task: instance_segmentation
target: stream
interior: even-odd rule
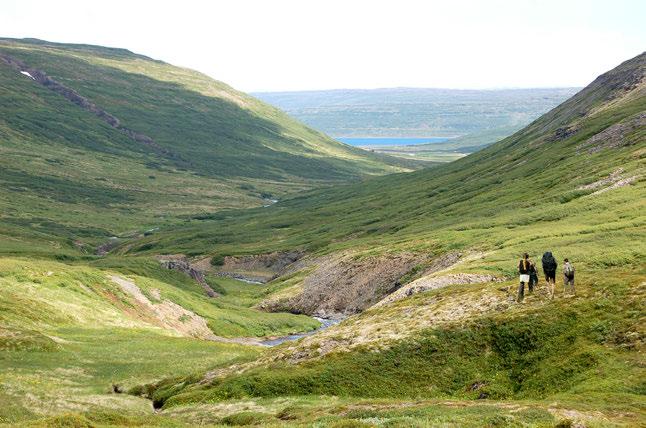
[[[293,341],[303,337],[309,336],[339,323],[344,319],[328,319],[316,317],[312,317],[321,323],[320,327],[314,330],[309,332],[289,335],[266,340],[260,342],[260,344],[266,346],[270,347],[278,345],[288,341]]]
[[[344,320],[346,317],[336,318],[324,318],[314,316],[312,317],[321,323],[321,325],[317,329],[307,332],[269,338],[256,343],[264,346],[271,347],[276,346],[285,342],[298,340],[299,338],[310,336],[314,334],[337,324]],[[243,275],[235,273],[227,273],[221,272],[219,275],[249,284],[258,285],[263,285],[266,283]]]

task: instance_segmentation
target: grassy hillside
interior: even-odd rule
[[[395,254],[419,254],[428,257],[399,280],[405,292],[398,299],[384,301],[322,333],[272,350],[253,362],[187,379],[171,379],[148,387],[145,393],[171,414],[187,418],[209,417],[213,421],[246,420],[269,424],[338,423],[342,426],[424,426],[428,425],[489,426],[637,426],[644,423],[643,306],[646,251],[646,216],[643,209],[646,142],[646,53],[605,74],[569,100],[507,139],[451,164],[429,170],[371,180],[365,183],[318,191],[284,201],[264,211],[221,213],[138,242],[131,252],[201,252],[212,255],[254,253],[300,248],[308,251],[313,262],[302,275],[301,293],[317,285],[306,278],[338,254],[347,254],[371,267]],[[561,266],[566,256],[577,266],[576,293],[564,291],[560,273],[554,300],[544,284],[521,304],[515,301],[517,259],[527,250],[536,261],[546,249],[554,252]],[[453,399],[474,412],[467,416],[456,410],[446,410]],[[453,253],[458,259],[435,270],[430,265]],[[253,410],[224,410],[240,402],[254,402]],[[459,278],[479,278],[486,274],[498,280],[464,281]],[[493,416],[469,400],[482,399]],[[341,398],[341,403],[313,398],[321,395]]]
[[[278,198],[296,191],[407,169],[402,161],[368,153],[339,143],[297,122],[278,110],[195,71],[180,68],[120,49],[50,43],[41,41],[0,39],[0,85],[2,96],[0,107],[0,166],[3,170],[0,180],[1,234],[7,236],[26,235],[30,246],[48,245],[39,241],[60,241],[61,237],[93,242],[120,233],[154,227],[175,219],[178,215],[223,209],[264,205],[268,198]]]
[[[316,328],[319,323],[308,317],[289,314],[268,314],[252,308],[265,294],[265,289],[225,278],[207,277],[208,282],[220,295],[216,298],[207,297],[199,285],[186,275],[162,268],[154,261],[103,259],[91,264],[68,264],[31,258],[6,258],[0,258],[0,410],[0,423],[17,422],[83,409],[100,412],[116,412],[145,416],[150,414],[150,402],[117,393],[142,383],[157,380],[170,373],[186,375],[218,366],[253,359],[263,351],[263,347],[251,346],[254,337],[282,335]]]
[[[284,200],[268,209],[226,212],[201,217],[185,227],[165,231],[142,241],[149,252],[180,252],[195,251],[227,253],[256,253],[301,247],[329,252],[349,247],[388,251],[431,248],[451,249],[472,246],[476,241],[483,250],[492,250],[510,246],[503,239],[518,236],[525,227],[550,233],[560,225],[586,230],[602,233],[592,226],[616,223],[630,225],[642,218],[639,209],[643,182],[644,130],[642,118],[646,103],[643,80],[644,56],[640,56],[601,77],[574,97],[508,138],[479,152],[442,167],[370,180],[364,183],[327,189]],[[496,236],[494,243],[483,240],[484,236]],[[615,184],[616,190],[598,192]],[[522,240],[517,245],[536,245]],[[620,84],[633,79],[631,84]]]

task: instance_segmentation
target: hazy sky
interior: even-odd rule
[[[60,1],[0,0],[0,37],[33,37],[52,41],[96,44],[124,48],[178,65],[196,69],[245,91],[394,87],[398,86],[464,88],[583,86],[600,74],[646,49],[646,0],[570,1],[566,0],[452,1],[269,0],[175,1]]]

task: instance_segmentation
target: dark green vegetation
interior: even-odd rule
[[[113,235],[141,230],[176,221],[178,215],[236,207],[261,206],[265,200],[308,188],[355,180],[371,175],[407,169],[401,161],[343,145],[302,125],[276,109],[197,72],[172,66],[125,50],[82,45],[65,45],[32,40],[1,39],[0,44],[0,167],[3,173],[0,177],[0,232],[4,251],[26,251],[8,237],[19,235],[29,237],[29,246],[45,246],[51,251],[51,244],[41,241],[60,241],[61,236],[95,244]],[[21,73],[27,69],[36,77],[39,71],[92,104],[94,112],[84,109],[65,96]],[[105,121],[119,121],[119,130]]]
[[[256,127],[258,110],[231,129],[223,99],[256,102],[204,77],[116,49],[2,41],[1,49],[73,88],[133,128],[152,137],[159,147],[138,142],[78,106],[0,63],[8,100],[1,120],[0,423],[37,426],[638,426],[644,422],[644,260],[646,259],[646,216],[644,212],[646,54],[631,60],[593,82],[572,99],[493,146],[445,166],[313,190],[340,177],[345,181],[388,170],[376,157],[306,154],[287,140],[274,140],[271,128]],[[255,307],[268,296],[299,294],[317,272],[315,265],[299,267],[268,285],[249,285],[212,274],[228,263],[226,257],[288,251],[329,263],[342,254],[358,262],[400,253],[441,257],[457,252],[463,259],[429,276],[421,263],[401,278],[406,282],[449,274],[494,274],[501,282],[462,283],[404,297],[372,308],[320,333],[267,350],[248,338],[314,329],[311,317],[263,312]],[[572,259],[577,269],[577,296],[565,296],[560,283],[555,300],[546,298],[544,287],[517,305],[506,287],[516,287],[515,261],[524,250],[536,259],[546,250]],[[239,175],[219,165],[212,152],[202,155],[203,129],[228,129],[234,139],[262,139],[248,154],[258,165],[268,166],[258,174],[242,165],[248,152],[237,154],[224,136],[222,164],[241,166]],[[220,295],[208,298],[192,278],[161,267],[156,257],[179,253],[207,270],[205,280]],[[279,115],[290,135],[313,132]],[[291,167],[292,155],[322,163],[329,177],[307,161]],[[241,209],[280,195],[280,202],[265,208]],[[107,255],[93,255],[96,244],[120,235],[103,247]],[[170,124],[172,105],[184,113]]]

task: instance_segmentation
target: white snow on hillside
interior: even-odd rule
[[[26,76],[27,76],[33,80],[35,80],[35,79],[29,72],[25,71],[20,71],[20,73]]]

